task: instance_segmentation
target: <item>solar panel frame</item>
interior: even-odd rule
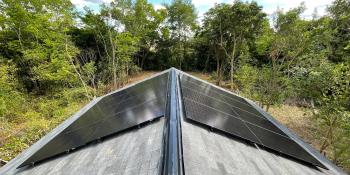
[[[184,75],[185,76],[181,76],[182,84],[182,86],[185,86],[191,89],[198,88],[199,86],[200,90],[205,90],[205,95],[209,96],[214,97],[232,106],[233,108],[241,110],[261,118],[264,119],[266,118],[258,111],[256,110],[251,110],[251,105],[245,101],[246,100],[242,98],[237,96],[233,96],[227,92],[221,90],[216,88],[213,86],[204,83]],[[187,82],[189,83],[185,84],[183,84]],[[184,80],[186,81],[184,83],[183,79]]]
[[[225,89],[218,87],[214,85],[210,85],[206,82],[186,73],[179,70],[173,69],[179,74],[188,76],[192,84],[200,84],[203,89],[209,88],[213,87],[210,92],[217,96],[221,97],[220,101],[224,101],[224,103],[230,103],[235,102],[244,104],[246,102],[255,108],[259,112],[254,115],[258,117],[259,114],[261,114],[285,133],[296,143],[316,158],[326,166],[325,168],[330,170],[330,172],[345,174],[341,169],[333,164],[316,150],[306,143],[300,138],[287,128],[272,118],[272,117],[253,102],[238,95],[237,96]],[[28,167],[19,168],[23,162],[33,155],[46,144],[50,142],[53,138],[57,136],[65,130],[69,126],[73,123],[77,121],[85,112],[89,110],[93,110],[97,113],[101,113],[101,108],[96,104],[100,101],[104,101],[108,105],[110,103],[114,103],[113,100],[108,102],[105,97],[108,96],[114,95],[114,98],[118,98],[121,102],[130,97],[132,97],[124,90],[128,88],[122,88],[101,97],[98,97],[92,101],[71,117],[65,121],[57,127],[52,131],[46,135],[37,142],[6,165],[0,169],[1,172],[16,172],[10,169],[17,168],[19,172]],[[185,108],[182,97],[178,97],[179,101],[180,101],[179,106],[181,112],[180,117],[183,122],[191,120],[190,118],[186,118],[184,110]],[[224,132],[224,135],[233,136],[235,135],[229,133],[229,132],[216,129],[214,131]],[[169,70],[166,70],[151,77],[155,77],[163,74],[169,72]],[[93,130],[98,130],[98,128],[92,126],[90,131],[83,131],[86,132],[90,132]],[[231,94],[239,98],[229,98],[227,94]],[[76,130],[71,130],[70,132],[66,132],[66,134],[72,134]],[[62,147],[61,142],[54,146],[56,147]],[[277,152],[270,148],[266,150],[277,153]],[[192,120],[198,124],[205,125],[205,124]],[[129,88],[136,85],[135,84],[126,86]],[[259,150],[260,147],[255,144],[251,144],[256,146]],[[133,127],[125,130],[134,129],[137,127]],[[179,87],[179,93],[181,96],[181,90]],[[231,110],[234,112],[236,108]],[[250,112],[254,114],[254,110]],[[248,126],[245,122],[244,125]],[[252,125],[248,128],[251,129]],[[100,105],[105,107],[106,105]],[[248,110],[243,108],[242,110]],[[179,78],[176,80],[180,81]],[[205,126],[212,127],[207,125]],[[110,106],[111,108],[114,106]],[[288,157],[292,158],[291,156]]]
[[[183,97],[185,98],[193,101],[200,104],[204,105],[204,104],[208,107],[218,111],[219,113],[223,113],[227,115],[244,121],[249,123],[253,123],[260,126],[263,126],[273,131],[286,136],[285,133],[278,129],[277,127],[267,120],[260,117],[255,116],[248,113],[242,113],[242,111],[237,111],[226,103],[221,102],[215,99],[216,98],[209,98],[204,96],[206,95],[198,93],[198,91],[193,90],[189,90],[192,92],[188,93],[188,92],[184,86],[183,85],[183,90],[184,95],[191,94],[189,99],[189,97]],[[195,94],[197,95],[192,95]]]
[[[18,168],[40,161],[50,158],[71,149],[82,146],[92,141],[124,130],[128,128],[133,127],[148,121],[164,116],[165,112],[165,105],[169,72],[166,72],[158,76],[139,83],[126,89],[104,96],[93,106],[72,123],[59,134],[38,150],[21,164]]]
[[[186,75],[182,74],[180,77],[182,95],[185,111],[185,118],[219,130],[234,136],[242,138],[289,156],[302,161],[328,169],[323,164],[302,147],[270,121],[254,107],[249,104],[245,99],[226,92],[217,88],[194,79]],[[247,118],[241,112],[238,116],[236,112],[229,112],[227,105],[224,101],[228,102],[228,100],[234,100],[246,108],[243,111],[250,108],[254,117],[260,122],[247,121]],[[211,110],[217,111],[215,112],[208,112]],[[261,116],[266,119],[261,120]],[[236,125],[245,125],[239,127]],[[260,123],[265,120],[267,122]],[[223,94],[228,95],[223,97]],[[208,95],[215,95],[215,97]]]

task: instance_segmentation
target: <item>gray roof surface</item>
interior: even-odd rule
[[[4,174],[33,174],[37,175],[56,174],[118,174],[123,175],[128,174],[132,175],[141,174],[159,174],[160,168],[162,141],[162,137],[164,125],[164,117],[139,129],[135,129],[112,137],[99,143],[89,145],[78,150],[41,163],[32,167],[19,169],[12,168]],[[209,130],[200,126],[182,120],[182,136],[184,163],[185,173],[189,175],[242,174],[269,174],[273,175],[284,174],[306,174],[310,175],[323,174],[331,174],[323,169],[318,170],[286,158],[252,146],[235,139]]]
[[[280,156],[244,143],[233,138],[213,132],[205,128],[183,121],[182,124],[182,139],[183,145],[184,167],[186,174],[197,175],[206,175],[225,174],[229,175],[238,174],[248,174],[252,175],[257,174],[266,174],[277,175],[282,174],[286,175],[291,174],[305,174],[314,175],[328,173],[304,165],[298,162]]]
[[[81,174],[91,174],[95,175],[100,174],[128,174],[133,175],[137,174],[150,175],[157,174],[161,171],[159,169],[160,165],[164,119],[164,117],[138,129],[134,129],[129,131],[112,137],[99,143],[93,143],[75,151],[41,163],[37,165],[27,168],[15,169],[15,167],[6,172],[1,172],[5,174],[33,174],[37,175],[58,174],[70,174],[74,175]]]

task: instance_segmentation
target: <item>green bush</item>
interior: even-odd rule
[[[16,68],[14,65],[9,62],[10,63],[4,64],[0,63],[0,118],[5,118],[8,120],[15,120],[20,114],[24,109],[24,105],[23,105],[25,101],[24,96],[24,94],[19,91],[20,87],[15,76]]]

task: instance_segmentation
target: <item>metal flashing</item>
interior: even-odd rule
[[[169,77],[168,92],[167,99],[166,112],[165,117],[166,115],[166,123],[164,137],[164,157],[163,161],[162,174],[169,175],[180,175],[184,174],[183,172],[182,151],[181,135],[179,107],[179,100],[178,89],[177,74],[175,69],[171,69]]]

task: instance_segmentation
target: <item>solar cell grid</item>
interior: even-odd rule
[[[219,128],[223,131],[229,133],[234,134],[234,135],[244,139],[247,139],[253,142],[259,142],[257,138],[250,132],[245,132],[250,129],[248,129],[242,120],[233,117],[223,113],[219,113],[213,109],[211,108],[206,107],[195,102],[189,100],[185,98],[184,101],[186,105],[186,117],[190,118],[190,119],[195,121],[200,122],[205,125],[215,128]],[[207,117],[207,116],[211,116],[212,117]]]
[[[166,116],[165,111],[172,111],[171,116],[176,116],[179,109],[173,104],[178,104],[176,99],[180,98],[183,104],[184,116],[186,120],[190,120],[234,136],[257,144],[288,156],[326,168],[325,166],[291,138],[274,123],[257,107],[247,102],[247,100],[214,86],[181,73],[178,78],[175,70],[171,70],[160,75],[111,94],[104,96],[88,110],[82,114],[72,123],[28,158],[18,168],[31,163],[39,161],[78,147],[97,139],[116,133],[162,116]],[[175,84],[170,84],[172,91],[168,89],[168,81],[175,82],[180,78],[180,92],[181,96],[177,96],[175,92],[176,88]],[[172,103],[167,102],[168,92],[171,92],[173,98],[169,98]],[[171,149],[177,144],[169,144]],[[171,128],[174,129],[174,122],[168,122],[173,124]],[[172,139],[170,141],[180,141]]]
[[[226,114],[229,116],[237,118],[245,122],[253,123],[254,124],[263,127],[272,131],[272,132],[276,132],[282,135],[286,135],[269,121],[259,116],[254,115],[251,113],[249,113],[244,110],[240,110],[239,107],[234,108],[230,105],[227,103],[220,101],[213,97],[210,97],[200,93],[202,91],[197,91],[193,89],[190,89],[185,86],[183,86],[183,98],[191,100],[197,103],[204,104],[209,107],[214,108],[217,112]]]
[[[111,94],[104,97],[86,112],[54,138],[36,152],[23,163],[19,167],[48,158],[71,149],[78,147],[97,139],[123,130],[164,115],[165,111],[166,94],[167,90],[168,72],[125,89]]]
[[[205,95],[216,99],[224,102],[232,106],[232,107],[245,112],[250,113],[259,117],[264,118],[266,118],[264,116],[260,114],[257,110],[253,109],[252,109],[251,105],[241,98],[237,96],[233,96],[233,95],[221,90],[217,89],[212,86],[206,84],[204,85],[203,83],[201,84],[193,80],[184,78],[182,82],[182,86],[192,90],[196,89],[195,90],[200,92]]]
[[[321,163],[282,131],[267,119],[252,106],[249,104],[242,98],[235,96],[208,84],[199,81],[185,75],[180,75],[181,89],[185,113],[186,118],[214,128],[224,132],[253,142],[281,153],[312,164],[320,166],[325,168],[323,164]]]
[[[289,138],[285,137],[282,136],[272,132],[268,132],[268,131],[253,125],[247,124],[249,128],[256,136],[260,138],[261,141],[263,146],[267,147],[282,153],[289,155],[293,157],[304,161],[309,162],[315,165],[320,165],[318,166],[325,167],[320,163],[314,158],[310,156],[310,154],[301,147],[299,145]]]

